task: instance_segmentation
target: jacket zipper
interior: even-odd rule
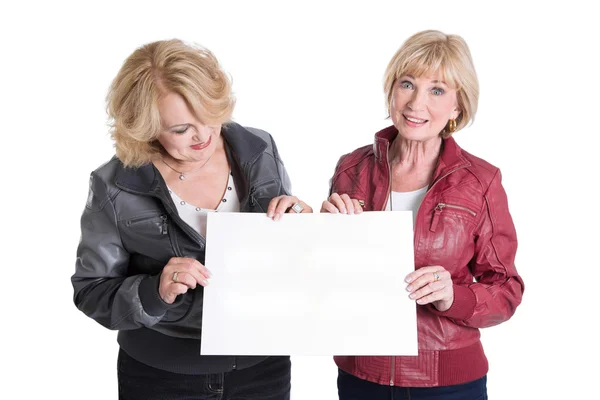
[[[389,145],[387,151],[387,160],[389,176],[388,181],[389,181],[388,190],[386,198],[382,211],[385,211],[389,197],[391,192],[392,184],[391,167],[389,161]],[[428,189],[425,194],[423,200],[425,197],[437,183],[447,176],[456,171],[462,168],[464,168],[467,166],[460,166],[450,171],[442,176],[433,183]],[[391,355],[390,386],[394,386],[395,370],[396,357]],[[418,219],[418,214],[420,209],[420,205],[417,211],[417,221]],[[469,209],[471,213],[475,213]],[[392,208],[390,205],[390,209]]]
[[[439,203],[436,207],[434,211],[434,215],[430,227],[430,231],[435,232],[438,224],[441,213],[444,208],[449,208],[461,210],[465,211],[469,213],[474,217],[478,214],[477,213],[466,207],[449,204],[443,203]]]
[[[390,386],[394,386],[395,370],[395,356],[392,356],[391,359],[391,365],[390,382]]]
[[[163,235],[167,235],[168,234],[168,230],[167,217],[166,215],[161,215],[162,222],[161,231]]]
[[[392,189],[392,185],[391,166],[389,160],[389,146],[387,146],[386,151],[386,159],[388,167],[388,182],[389,180],[388,188],[386,196],[386,199],[383,206],[382,211],[386,211],[387,203],[389,202],[390,194]],[[392,209],[392,205],[390,203],[390,210]]]
[[[249,204],[252,208],[253,207],[255,206],[255,202],[254,193],[256,189],[255,187],[252,187],[249,192]]]
[[[392,182],[391,167],[389,159],[389,146],[387,146],[386,151],[386,159],[388,167],[388,179],[389,183],[385,201],[382,212],[386,210],[387,204],[390,200],[390,195],[392,188]],[[395,356],[391,356],[391,361],[390,382],[390,386],[394,387],[395,369]],[[392,208],[392,204],[390,204],[390,211]]]

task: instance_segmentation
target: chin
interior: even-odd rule
[[[407,140],[422,142],[430,140],[440,136],[438,135],[433,135],[428,132],[420,132],[414,129],[399,129],[399,136]]]

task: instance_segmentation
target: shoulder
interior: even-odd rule
[[[470,165],[468,169],[477,179],[481,184],[484,189],[489,187],[492,181],[499,173],[499,168],[489,162],[466,151],[461,149],[462,156],[468,161]]]
[[[374,157],[373,145],[365,145],[355,150],[340,157],[336,166],[336,173],[340,173],[368,161]]]
[[[117,173],[124,168],[124,167],[120,160],[114,155],[111,159],[97,167],[92,173],[92,175],[103,181],[107,183],[113,181]]]
[[[234,152],[240,155],[252,158],[258,153],[267,154],[273,156],[277,156],[277,147],[271,134],[265,130],[253,127],[243,126],[237,123],[231,122],[223,127],[223,133],[228,143]]]
[[[124,169],[124,167],[120,160],[114,155],[110,160],[104,163],[91,172],[89,186],[90,191],[94,196],[106,199],[114,197],[119,190],[116,185],[115,182],[118,172]]]

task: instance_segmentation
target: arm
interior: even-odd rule
[[[282,215],[287,212],[297,212],[291,207],[297,203],[302,207],[300,213],[312,213],[312,208],[307,204],[291,194],[291,182],[283,163],[279,155],[277,147],[272,137],[269,134],[273,150],[273,155],[276,165],[279,177],[282,184],[277,196],[271,199],[267,207],[267,216],[276,220],[281,219]]]
[[[103,181],[92,174],[90,184],[90,190],[87,203],[81,219],[81,238],[77,251],[76,270],[71,279],[74,290],[74,301],[79,310],[109,329],[127,330],[156,324],[169,307],[175,306],[166,303],[158,296],[158,278],[145,275],[128,276],[129,255],[121,241],[113,202]],[[142,296],[148,311],[142,307]]]
[[[501,183],[501,175],[498,170],[484,196],[484,208],[482,218],[476,233],[474,257],[468,265],[477,283],[463,285],[453,284],[454,300],[452,306],[444,312],[440,312],[431,306],[432,311],[436,314],[450,318],[457,324],[476,328],[482,328],[496,325],[509,319],[514,313],[517,307],[521,302],[524,286],[523,281],[516,271],[514,260],[517,248],[517,241],[516,232],[509,212],[506,194]]]
[[[329,197],[322,204],[320,212],[350,214],[360,214],[363,210],[364,202],[350,197],[347,193],[349,191],[354,193],[356,188],[352,187],[356,180],[351,178],[346,171],[340,173],[339,169],[347,155],[343,155],[339,160],[336,166],[334,174],[330,180]]]
[[[273,149],[274,158],[277,165],[277,170],[282,183],[282,189],[279,195],[285,195],[290,196],[292,192],[291,181],[288,175],[282,160],[281,159],[276,145],[271,135],[269,135],[270,137]]]

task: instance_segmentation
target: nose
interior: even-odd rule
[[[415,89],[412,93],[411,97],[408,103],[407,104],[410,109],[414,111],[421,111],[425,108],[426,102],[426,92],[418,89]]]
[[[193,139],[196,141],[200,142],[204,142],[208,140],[211,135],[211,127],[207,125],[202,124],[198,124],[198,129],[194,131]]]

